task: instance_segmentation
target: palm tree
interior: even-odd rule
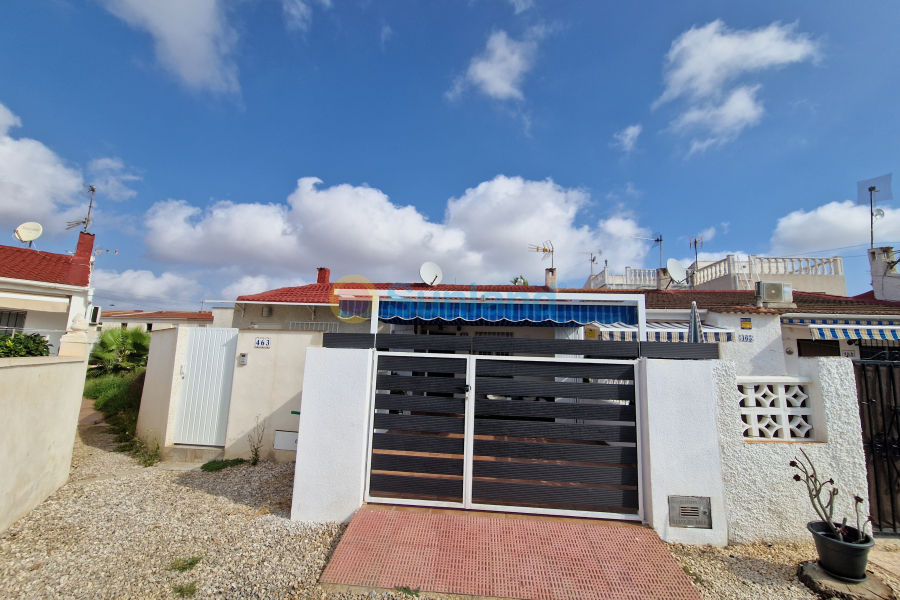
[[[91,367],[88,372],[89,377],[95,377],[105,375],[124,374],[133,371],[137,368],[146,366],[148,357],[151,335],[137,327],[129,328],[121,327],[103,331],[90,354],[89,363]]]
[[[522,275],[520,275],[516,277],[509,281],[514,285],[521,285],[528,286],[529,284],[527,280]]]

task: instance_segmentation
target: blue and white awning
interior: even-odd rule
[[[842,327],[838,326],[826,327],[810,325],[811,339],[826,340],[855,339],[872,340],[883,340],[900,341],[900,327]]]
[[[676,342],[688,342],[689,321],[647,321],[647,341]],[[638,326],[624,323],[615,323],[609,324],[593,323],[589,326],[598,331],[598,339],[604,341],[638,341]],[[708,343],[719,342],[730,342],[734,340],[734,330],[708,325],[704,323],[702,327],[703,341]]]
[[[805,318],[783,317],[781,323],[791,325],[816,325],[878,327],[886,326],[891,327],[900,326],[900,320],[892,319],[873,319],[863,320],[859,319],[823,318]]]

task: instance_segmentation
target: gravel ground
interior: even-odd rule
[[[197,584],[195,598],[311,598],[335,600],[362,598],[396,599],[409,597],[385,593],[362,596],[326,592],[315,582],[343,532],[343,525],[296,523],[289,520],[294,463],[262,463],[255,467],[243,465],[212,473],[197,471],[172,471],[150,468],[120,477],[64,487],[0,536],[0,598],[61,598],[70,599],[179,598],[175,586]],[[705,600],[813,600],[817,598],[795,579],[796,564],[816,557],[812,543],[806,544],[747,545],[722,548],[669,545],[670,550],[694,581]],[[113,451],[117,445],[103,427],[81,427],[75,445],[70,482],[139,467],[133,458]],[[184,573],[170,569],[174,560],[201,557],[196,566]],[[900,583],[890,574],[875,568],[875,572],[898,592]],[[900,551],[899,543],[879,539],[878,549]],[[441,595],[423,593],[421,599],[442,599]]]

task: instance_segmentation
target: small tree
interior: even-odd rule
[[[149,350],[151,334],[136,327],[130,328],[121,327],[102,331],[97,343],[91,352],[89,360],[90,368],[88,376],[93,377],[123,374],[131,372],[138,368],[146,366]]]
[[[528,286],[529,282],[522,275],[518,275],[509,281],[514,285],[519,285]]]

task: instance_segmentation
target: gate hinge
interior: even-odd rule
[[[463,392],[467,393],[471,391],[471,386],[469,385],[465,385],[464,387],[460,388]]]

